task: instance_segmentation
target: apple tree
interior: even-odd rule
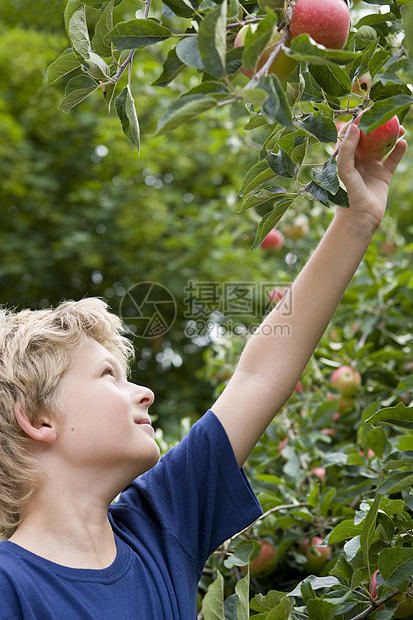
[[[201,115],[212,118],[223,107],[231,108],[249,134],[255,160],[239,189],[239,208],[256,212],[258,227],[253,247],[257,247],[287,211],[305,197],[326,207],[333,205],[347,206],[347,196],[337,177],[336,162],[337,124],[358,117],[360,129],[368,135],[397,115],[403,121],[413,102],[411,86],[413,71],[409,54],[413,47],[413,21],[405,1],[371,0],[349,6],[342,0],[301,0],[297,2],[274,0],[245,1],[235,0],[168,0],[162,3],[146,0],[140,8],[126,0],[68,0],[64,18],[70,46],[48,67],[49,84],[64,76],[66,87],[59,109],[66,113],[89,96],[100,96],[118,115],[124,134],[137,149],[146,128],[139,123],[140,111],[134,101],[142,96],[142,88],[163,89],[166,109],[155,108],[153,112],[157,119],[157,135],[165,134]],[[145,84],[144,64],[140,65],[142,51],[150,50],[159,68],[158,77]],[[308,17],[300,5],[314,3],[318,18]]]
[[[413,248],[388,218],[368,251],[334,318],[290,399],[271,424],[248,460],[246,468],[264,511],[264,516],[246,530],[224,544],[210,560],[200,584],[201,596],[200,607],[204,618],[248,617],[244,611],[247,585],[251,617],[288,620],[331,618],[345,620],[411,618],[413,613],[412,478],[413,423],[412,330],[411,305],[413,300],[411,268]],[[244,343],[240,337],[218,342],[204,354],[207,372],[213,377],[233,366]],[[261,574],[245,576],[244,564],[261,560]],[[263,567],[261,549],[264,541],[275,550],[275,559],[267,554],[267,565]],[[298,256],[306,253],[306,237],[294,243],[293,250]],[[227,381],[224,375],[215,387],[218,395]],[[231,616],[229,609],[235,604],[238,616]]]

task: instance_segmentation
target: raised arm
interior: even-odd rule
[[[292,393],[366,251],[376,230],[384,215],[390,181],[406,149],[406,141],[400,140],[384,164],[377,161],[362,162],[355,154],[359,138],[359,130],[355,125],[351,125],[338,153],[338,168],[339,174],[349,194],[350,209],[337,207],[333,220],[316,250],[293,284],[290,294],[292,312],[284,317],[279,307],[275,307],[248,341],[232,378],[212,408],[227,432],[239,465],[243,464],[268,425]]]

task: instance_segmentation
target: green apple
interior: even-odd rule
[[[295,4],[293,7],[289,29],[291,40],[299,35],[305,33],[318,43],[332,49],[343,49],[348,39],[350,24],[350,12],[345,0],[296,0]]]
[[[344,398],[350,398],[355,395],[361,383],[361,376],[359,372],[350,366],[342,366],[334,371],[331,377],[331,384],[338,389],[338,390]]]

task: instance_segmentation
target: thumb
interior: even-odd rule
[[[355,171],[355,154],[360,138],[360,129],[352,122],[347,129],[343,142],[341,144],[337,157],[338,169],[340,177],[345,184],[346,178]]]

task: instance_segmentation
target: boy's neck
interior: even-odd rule
[[[58,505],[46,507],[42,504],[30,507],[16,531],[9,540],[27,550],[43,558],[63,566],[82,569],[103,569],[111,565],[116,558],[117,550],[113,531],[107,516],[107,508],[103,505],[101,510],[96,508],[91,511],[89,502],[87,507],[67,503],[63,497]]]

